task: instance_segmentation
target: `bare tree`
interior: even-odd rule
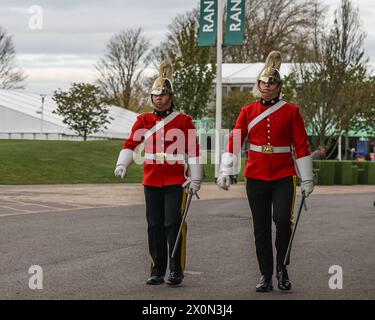
[[[126,108],[133,109],[138,107],[130,105],[133,92],[133,88],[137,86],[141,80],[142,70],[147,63],[146,59],[150,44],[148,40],[143,37],[141,28],[136,29],[129,29],[121,32],[112,37],[107,46],[107,52],[104,57],[100,59],[99,63],[95,66],[98,73],[97,83],[108,102]]]
[[[132,110],[138,113],[149,112],[153,110],[153,107],[151,101],[151,94],[150,94],[153,83],[156,78],[157,77],[148,77],[142,76],[142,79],[138,83],[133,86],[132,96],[130,100],[130,105],[132,106]]]
[[[15,60],[16,55],[14,46],[12,42],[12,37],[8,36],[6,30],[0,26],[0,89],[23,89],[24,87],[23,81],[27,78],[22,71],[16,69],[16,65]]]
[[[245,63],[265,61],[268,54],[273,50],[279,50],[282,54],[284,61],[292,61],[295,56],[295,52],[305,46],[309,36],[313,30],[315,17],[322,15],[322,9],[317,0],[246,0],[246,11],[245,38],[243,46],[224,47],[223,58],[226,63]]]

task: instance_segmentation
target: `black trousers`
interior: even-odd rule
[[[148,239],[149,251],[151,259],[151,276],[164,276],[166,272],[169,256],[169,265],[170,271],[182,272],[185,266],[186,248],[186,221],[184,224],[182,235],[173,260],[171,256],[182,219],[182,215],[186,202],[186,194],[180,184],[175,186],[156,187],[144,186],[144,190],[146,203],[146,215],[148,226]]]
[[[272,219],[276,226],[276,235],[275,244],[277,252],[276,262],[278,266],[282,266],[284,261],[293,226],[293,218],[296,188],[296,176],[288,177],[273,181],[266,181],[251,179],[247,179],[247,195],[252,214],[257,258],[261,274],[269,276],[273,274],[273,258],[272,235]]]

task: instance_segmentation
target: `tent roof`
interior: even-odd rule
[[[0,89],[0,107],[4,107],[39,120],[41,119],[41,113],[42,99],[40,95],[21,90],[8,90]],[[109,138],[118,138],[122,139],[128,137],[138,114],[134,112],[116,106],[110,105],[109,108],[109,115],[114,118],[111,123],[107,125],[108,129],[102,132],[90,136],[102,136]],[[61,127],[61,132],[66,133],[72,133],[69,129],[66,124],[63,123],[63,118],[53,112],[57,107],[56,102],[52,100],[52,96],[46,96],[45,98],[43,110],[43,121]]]
[[[252,85],[255,83],[258,76],[264,67],[264,63],[224,63],[222,66],[222,81],[223,85]],[[282,63],[280,69],[280,73],[282,78],[285,76],[290,74],[292,70],[294,63]],[[372,62],[368,64],[371,75],[375,75],[375,63]]]
[[[241,63],[237,64],[222,64],[222,84],[246,84],[250,85],[255,83],[258,76],[264,67],[264,63]],[[290,73],[292,67],[292,63],[285,63],[281,65],[280,72],[282,77]]]

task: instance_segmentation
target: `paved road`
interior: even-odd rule
[[[151,287],[144,284],[149,272],[144,206],[140,204],[119,206],[87,201],[83,204],[58,201],[52,195],[50,201],[31,197],[19,199],[3,186],[0,191],[0,299],[311,299],[375,299],[375,222],[374,193],[361,193],[313,194],[308,200],[308,212],[303,213],[292,254],[292,264],[289,268],[294,290],[290,293],[275,292],[264,294],[254,293],[254,287],[259,277],[252,232],[252,222],[246,198],[193,201],[189,215],[186,276],[183,288],[170,288],[166,286]],[[43,290],[29,290],[29,267],[37,264],[43,268]],[[331,265],[340,265],[343,270],[343,290],[330,290],[328,283],[331,276],[328,272]]]

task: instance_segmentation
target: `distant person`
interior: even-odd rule
[[[186,220],[183,225],[182,238],[177,247],[176,253],[172,259],[172,253],[182,220],[182,212],[185,208],[187,194],[195,194],[199,191],[203,177],[203,167],[200,155],[200,149],[196,136],[196,130],[191,116],[175,111],[173,100],[174,93],[172,83],[172,65],[167,61],[161,64],[159,77],[155,81],[151,90],[151,100],[154,108],[153,112],[140,114],[133,126],[129,139],[125,141],[116,165],[115,175],[121,178],[125,177],[128,167],[132,162],[136,148],[143,142],[145,151],[144,160],[144,177],[143,181],[146,207],[146,218],[148,226],[148,242],[150,258],[150,277],[146,280],[146,285],[163,285],[168,262],[170,272],[166,283],[171,286],[178,286],[182,284],[184,276],[186,245]],[[192,133],[196,143],[190,143],[188,138]],[[185,170],[185,156],[188,157],[188,171]],[[185,176],[189,171],[190,177]]]
[[[354,147],[350,149],[351,159],[352,160],[356,160],[356,150]]]
[[[369,161],[375,162],[375,144],[374,146],[373,144],[372,149],[369,154]]]
[[[326,158],[326,151],[325,147],[324,147],[320,145],[317,150],[314,151],[311,155],[312,159],[315,160],[325,160]]]
[[[357,161],[366,161],[365,157],[366,156],[362,154],[358,154],[355,159]]]

